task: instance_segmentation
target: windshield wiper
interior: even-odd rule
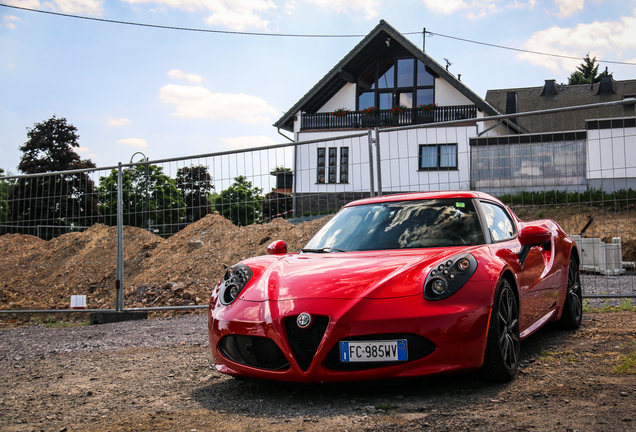
[[[322,247],[324,248],[314,249],[301,249],[301,252],[320,253],[341,252],[349,252],[346,250],[330,247]]]

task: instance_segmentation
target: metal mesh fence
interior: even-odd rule
[[[477,190],[497,196],[523,220],[554,219],[576,240],[582,255],[582,263],[584,295],[589,298],[616,297],[636,297],[636,282],[634,275],[636,256],[636,242],[634,212],[636,208],[636,133],[633,102],[619,104],[607,104],[586,109],[556,110],[552,113],[524,114],[517,118],[511,115],[469,124],[429,125],[412,128],[383,129],[379,131],[381,179],[379,187],[383,194],[404,191]]]
[[[69,308],[71,295],[86,295],[88,309],[175,307],[204,307],[211,291],[227,267],[251,256],[266,254],[267,245],[278,238],[286,241],[290,252],[297,252],[344,203],[370,196],[403,192],[447,190],[480,190],[498,196],[524,220],[550,218],[560,223],[576,240],[582,253],[584,295],[588,297],[635,297],[634,264],[636,259],[633,215],[636,202],[636,134],[633,105],[613,104],[609,111],[601,107],[499,117],[367,131],[341,137],[164,160],[143,160],[113,167],[1,178],[0,206],[0,270],[0,310],[60,310]],[[118,282],[122,295],[116,298]]]

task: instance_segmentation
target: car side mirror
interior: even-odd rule
[[[530,250],[533,246],[542,245],[550,241],[552,234],[550,230],[541,225],[531,225],[529,224],[522,227],[518,235],[518,239],[522,247],[521,251],[517,254],[522,266],[524,264]]]
[[[287,246],[284,240],[278,240],[273,242],[267,247],[267,251],[269,255],[282,255],[287,254]]]

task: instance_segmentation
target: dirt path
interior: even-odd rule
[[[636,369],[624,375],[612,371],[628,355],[636,357],[636,314],[632,312],[588,313],[577,332],[564,332],[551,328],[545,329],[522,343],[522,371],[513,382],[505,385],[486,385],[470,374],[403,381],[317,385],[298,385],[234,379],[216,373],[212,367],[205,332],[205,316],[150,320],[143,322],[65,328],[25,327],[0,331],[0,431],[161,431],[165,430],[186,431],[320,431],[324,430],[371,431],[409,430],[454,431],[474,430],[495,431],[509,430],[530,431],[636,431]]]

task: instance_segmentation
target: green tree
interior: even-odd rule
[[[215,210],[238,226],[245,226],[256,222],[260,217],[263,198],[259,195],[263,192],[261,188],[253,187],[252,183],[244,176],[239,176],[234,178],[234,182],[229,188],[214,196],[214,206]]]
[[[123,224],[143,228],[155,228],[160,233],[172,233],[171,225],[181,223],[185,213],[185,203],[177,188],[176,181],[163,173],[163,168],[156,165],[139,165],[129,170],[123,170],[122,183]],[[109,176],[100,178],[99,195],[99,208],[104,217],[104,222],[108,225],[114,226],[117,222],[117,170],[112,170]]]
[[[11,182],[3,179],[4,175],[4,170],[0,167],[0,223],[4,223],[8,220],[9,209],[7,200],[8,194],[11,188]]]
[[[215,187],[212,183],[212,178],[208,172],[207,167],[201,165],[197,166],[183,167],[178,169],[176,178],[177,186],[185,202],[185,221],[190,223],[198,220],[211,212],[211,206],[208,197],[211,190]]]
[[[26,130],[28,141],[19,149],[23,152],[18,169],[25,174],[44,174],[38,177],[19,178],[8,193],[7,200],[9,204],[7,222],[21,227],[40,225],[68,226],[77,225],[89,226],[99,218],[95,185],[86,172],[45,175],[45,173],[93,168],[95,164],[87,159],[83,161],[73,148],[79,148],[77,129],[64,118],[53,117]],[[67,232],[61,229],[59,233]]]
[[[572,73],[568,79],[569,85],[579,84],[596,83],[600,81],[602,75],[612,75],[607,70],[599,75],[598,70],[599,65],[596,62],[596,57],[590,59],[589,53],[587,53],[583,60],[583,63],[577,67],[577,70]]]

